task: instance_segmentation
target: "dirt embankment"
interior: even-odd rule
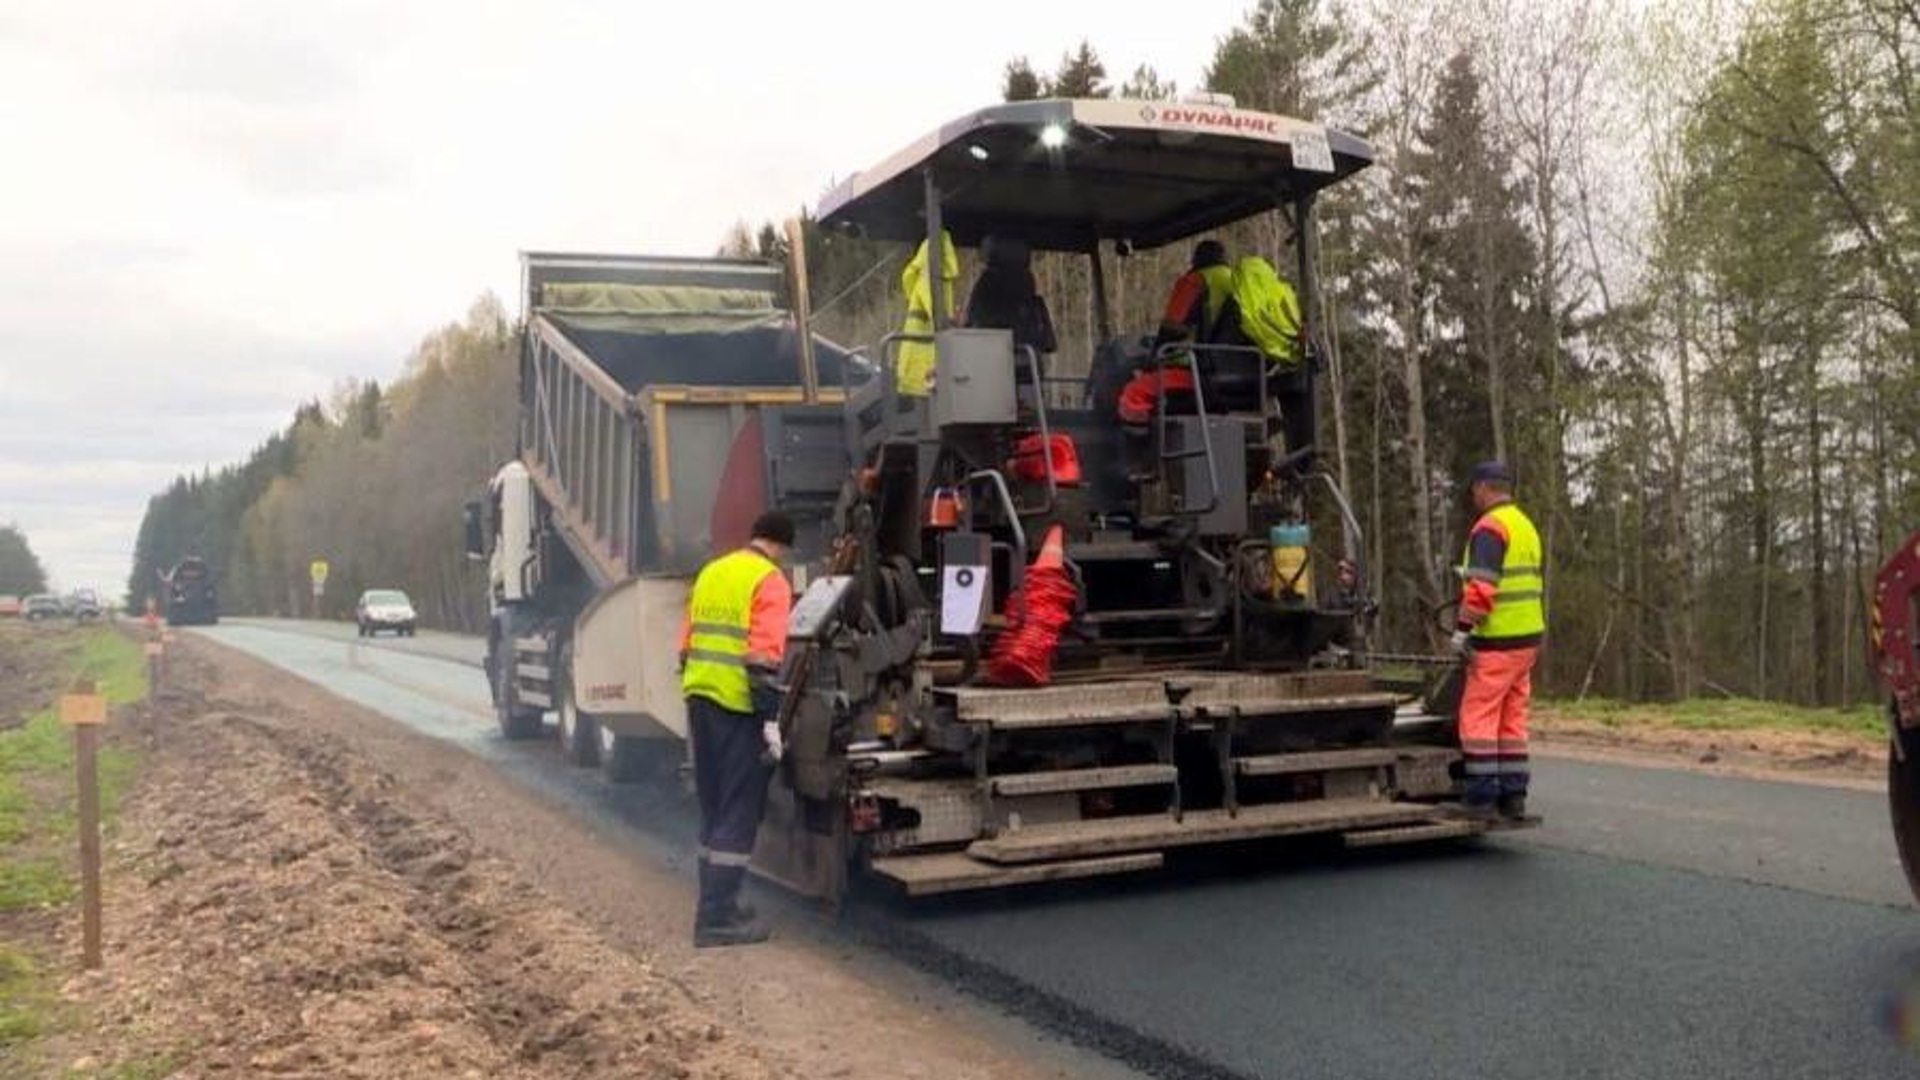
[[[146,765],[109,848],[106,970],[67,981],[61,992],[81,1020],[37,1047],[33,1077],[555,1078],[597,1080],[655,1077],[916,1077],[958,1080],[1027,1080],[1068,1074],[1054,1055],[965,1022],[966,1010],[904,972],[878,978],[831,946],[791,938],[753,949],[692,951],[688,881],[530,797],[477,758],[422,738],[239,654],[194,640],[171,656],[174,692],[153,721],[137,708],[116,719],[113,737],[139,745]],[[74,956],[78,926],[62,927],[59,951]]]
[[[462,828],[412,801],[400,785],[336,735],[278,729],[190,691],[165,707],[163,722],[148,722],[132,709],[121,734],[146,744],[149,771],[129,804],[117,843],[107,920],[115,938],[104,973],[69,982],[65,992],[96,1018],[89,1031],[69,1035],[61,1053],[67,1063],[142,1064],[156,1075],[263,1077],[762,1077],[781,1073],[755,1049],[706,1017],[697,1001],[640,957],[610,947],[531,886],[514,867],[480,851]]]
[[[1681,768],[1734,776],[1841,784],[1852,787],[1881,787],[1886,780],[1886,740],[1851,733],[1768,728],[1701,730],[1651,723],[1610,724],[1564,715],[1548,705],[1536,710],[1531,733],[1540,752],[1570,757]]]

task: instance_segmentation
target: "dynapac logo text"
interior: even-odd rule
[[[1238,113],[1229,111],[1181,107],[1166,107],[1158,110],[1158,122],[1169,124],[1276,135],[1281,134],[1280,122],[1275,118],[1258,114]]]

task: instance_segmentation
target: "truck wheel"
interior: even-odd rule
[[[1890,746],[1888,796],[1893,828],[1901,862],[1916,901],[1920,901],[1920,738],[1908,737],[1904,739],[1897,726],[1892,738],[1905,744],[1905,761],[1901,760],[1900,745]]]
[[[515,699],[513,683],[514,667],[510,659],[505,663],[496,663],[495,708],[497,721],[503,737],[510,740],[525,740],[540,737],[544,732],[543,714],[540,710],[518,703]]]
[[[641,738],[619,735],[603,727],[599,729],[599,760],[604,777],[611,783],[628,784],[643,781],[659,771],[664,746],[678,746],[671,740]]]
[[[583,767],[590,767],[598,763],[601,757],[600,727],[593,716],[579,709],[571,678],[572,648],[570,642],[562,647],[551,681],[555,691],[555,704],[562,755],[571,763]]]

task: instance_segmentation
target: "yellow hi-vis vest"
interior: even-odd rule
[[[912,335],[931,335],[937,332],[927,243],[922,241],[913,257],[902,270],[901,289],[908,303],[900,332]],[[895,348],[896,391],[903,396],[924,397],[929,395],[936,361],[935,343],[928,341],[902,341]],[[956,312],[955,286],[959,275],[959,260],[950,234],[942,230],[939,274],[942,278],[944,319],[950,322]]]
[[[1541,635],[1545,632],[1543,554],[1539,535],[1532,522],[1515,503],[1509,501],[1498,504],[1485,512],[1483,519],[1492,519],[1505,528],[1507,540],[1502,566],[1495,581],[1496,591],[1492,611],[1471,633],[1476,638],[1493,640],[1518,638]],[[1486,572],[1470,567],[1472,542],[1471,531],[1461,565],[1462,577],[1483,577]]]
[[[780,571],[764,554],[747,547],[716,559],[704,566],[694,582],[689,598],[689,618],[691,633],[681,678],[682,697],[703,697],[733,712],[752,713],[751,683],[746,659],[754,594],[766,576]]]
[[[1302,320],[1298,297],[1291,285],[1279,275],[1267,260],[1259,256],[1245,256],[1235,265],[1232,276],[1232,292],[1238,311],[1240,329],[1246,338],[1283,369],[1290,369],[1300,362],[1299,340]]]

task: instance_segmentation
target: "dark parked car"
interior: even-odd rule
[[[31,622],[57,618],[67,614],[59,598],[50,594],[39,594],[26,598],[23,607],[24,617]]]

